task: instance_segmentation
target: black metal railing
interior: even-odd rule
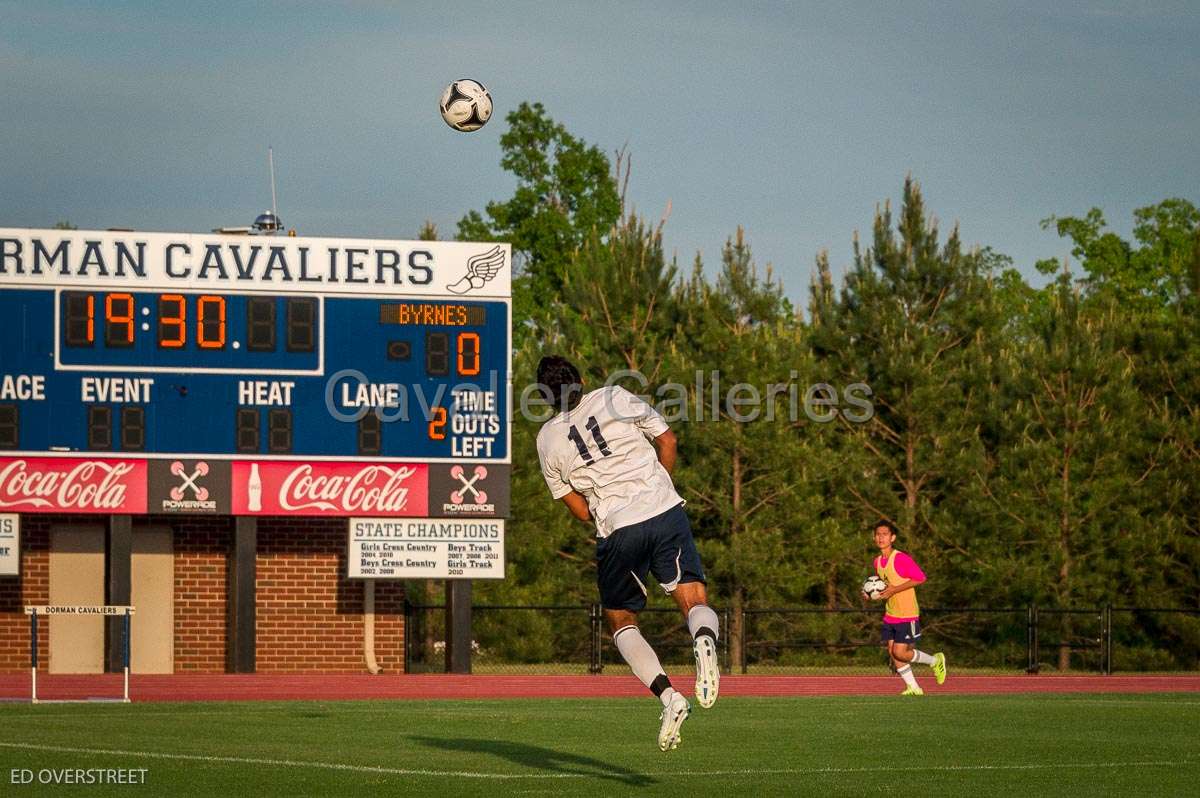
[[[1000,608],[974,607],[922,607],[923,649],[947,651],[957,672],[1002,673],[1200,671],[1200,609],[1119,607],[1055,608],[1029,606]],[[775,607],[741,609],[715,608],[720,619],[719,647],[725,672],[758,673],[875,673],[887,662],[879,636],[880,617],[878,607]],[[610,637],[599,605],[482,605],[472,607],[472,667],[475,672],[518,673],[603,673],[608,666],[625,667]],[[407,672],[444,672],[445,605],[406,604],[404,661]],[[643,609],[638,624],[667,668],[692,662],[691,640],[676,608]]]

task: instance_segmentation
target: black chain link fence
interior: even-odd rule
[[[955,672],[1000,673],[1082,672],[1087,673],[1200,671],[1200,609],[1115,607],[1093,608],[922,608],[921,650],[946,652]],[[879,638],[880,611],[874,608],[752,608],[739,612],[714,607],[720,619],[719,647],[724,671],[754,674],[873,674],[886,666],[885,650]],[[628,672],[608,633],[599,605],[474,605],[472,625],[472,671],[477,673],[548,674]],[[405,665],[409,673],[445,672],[446,606],[406,604]],[[648,608],[639,614],[639,626],[669,671],[692,665],[691,639],[676,608]]]

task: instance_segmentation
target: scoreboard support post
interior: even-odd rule
[[[471,674],[472,612],[472,581],[464,580],[447,580],[445,588],[446,604],[446,672],[450,673]]]
[[[127,606],[131,604],[132,531],[132,517],[128,515],[110,515],[108,527],[108,540],[106,605]],[[126,619],[119,616],[109,616],[106,620],[106,670],[111,673],[121,672],[126,666]]]
[[[230,554],[227,605],[228,610],[227,629],[227,671],[234,673],[253,673],[256,669],[256,603],[255,594],[257,538],[257,518],[253,516],[237,516],[235,524],[234,539]]]

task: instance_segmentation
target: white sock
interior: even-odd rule
[[[934,657],[931,655],[914,649],[911,663],[914,664],[933,665],[934,661]]]
[[[907,686],[915,688],[919,686],[912,672],[911,665],[906,664],[896,672],[902,678]]]
[[[702,630],[710,631],[715,643],[719,633],[719,620],[717,614],[708,605],[697,605],[692,607],[687,616],[687,624],[693,639]]]
[[[665,673],[656,654],[636,626],[627,626],[617,630],[613,637],[616,647],[637,678],[648,688],[653,691],[656,681],[661,685],[660,678],[666,680]],[[669,704],[671,695],[675,692],[669,685],[657,694],[665,707]]]

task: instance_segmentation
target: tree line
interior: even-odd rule
[[[706,567],[713,604],[735,609],[786,605],[854,606],[872,554],[868,528],[876,519],[889,519],[902,530],[898,546],[912,553],[931,578],[921,600],[935,605],[1092,607],[1104,604],[1200,608],[1200,208],[1181,198],[1138,209],[1129,241],[1110,230],[1100,209],[1043,222],[1071,244],[1071,258],[1036,263],[1047,282],[1035,288],[998,249],[965,245],[957,229],[940,230],[915,180],[905,179],[900,205],[876,207],[868,236],[854,236],[842,278],[832,276],[840,256],[817,252],[806,307],[793,305],[770,267],[760,268],[740,227],[732,229],[717,262],[681,264],[663,252],[662,226],[631,211],[624,196],[631,162],[624,151],[612,158],[555,123],[540,104],[523,104],[508,116],[501,164],[518,182],[514,194],[460,220],[457,239],[511,241],[519,268],[514,284],[514,386],[532,384],[538,358],[555,351],[575,361],[593,388],[621,369],[645,376],[621,384],[654,400],[660,386],[673,383],[676,408],[705,414],[672,424],[681,445],[676,475]],[[513,428],[513,515],[507,533],[508,578],[476,585],[477,603],[589,603],[595,600],[592,533],[551,500],[541,477],[534,443],[538,424],[516,416]],[[1200,648],[1200,625],[1180,617],[1168,631],[1180,645]],[[725,391],[738,383],[756,387],[759,402],[729,403]],[[848,385],[870,404],[868,419],[849,413]],[[711,372],[720,372],[720,401],[713,412]]]

